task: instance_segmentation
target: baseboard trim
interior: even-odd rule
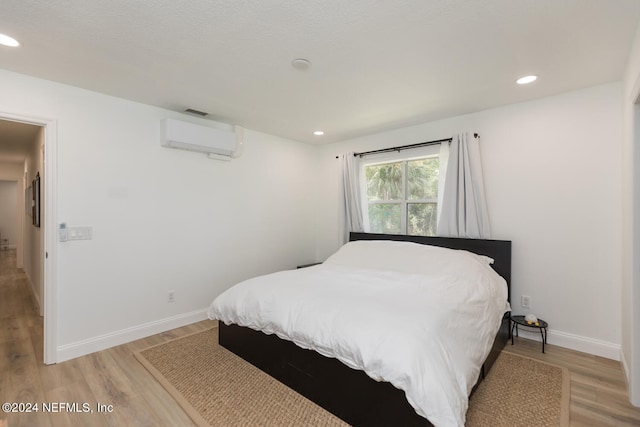
[[[623,367],[625,383],[629,396],[628,396],[630,404],[637,408],[640,408],[640,400],[634,394],[635,391],[632,385],[633,378],[632,377],[632,373],[629,365],[627,361],[626,353],[621,349],[621,363]]]
[[[627,390],[631,391],[630,383],[631,385],[631,373],[628,365],[627,362],[624,351],[623,351],[621,347],[621,356],[620,358],[623,369],[625,382],[626,384]]]
[[[547,343],[574,350],[618,361],[621,361],[621,346],[617,344],[555,330],[549,329],[547,336]],[[519,328],[519,336],[541,342],[541,336],[538,331],[526,330],[523,328]]]
[[[64,345],[58,346],[56,353],[56,362],[58,363],[123,344],[180,327],[201,321],[207,319],[207,309],[202,309],[139,325],[110,333]]]
[[[31,278],[26,270],[24,270],[25,275],[30,289],[32,294],[38,306],[38,309],[41,316],[43,311],[40,299],[31,279]]]

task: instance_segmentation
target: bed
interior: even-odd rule
[[[510,294],[511,241],[351,233],[350,242],[321,265],[294,271],[277,273],[236,285],[216,299],[209,309],[209,317],[220,320],[220,344],[352,425],[463,425],[469,395],[486,374],[507,341],[509,332],[508,302]],[[423,266],[446,278],[462,265],[478,275],[478,287],[456,282],[442,284],[430,281],[427,287],[421,265],[411,258],[416,254],[432,259]],[[446,298],[437,304],[417,296],[428,287],[428,292],[448,295],[453,288],[464,293],[464,304]],[[347,292],[326,306],[319,305],[332,292]],[[296,311],[289,300],[296,294],[303,295],[301,308]],[[372,301],[377,312],[373,316],[359,309]],[[404,319],[417,309],[424,323]],[[489,294],[487,309],[480,305],[479,293]],[[424,332],[425,340],[409,338],[409,331]],[[307,282],[314,282],[318,294],[307,295]],[[409,365],[420,368],[419,374],[403,370]],[[284,326],[275,326],[275,320],[269,316],[283,319]],[[383,340],[386,354],[381,352],[382,344],[371,339]],[[325,325],[338,324],[337,328],[325,330]],[[359,340],[354,350],[344,348]],[[434,247],[462,250],[469,252],[441,250]],[[427,347],[431,353],[428,358],[422,353]],[[440,359],[444,359],[444,368],[439,368]],[[297,322],[292,330],[282,330]],[[431,335],[431,329],[439,330],[439,334]],[[258,290],[267,294],[251,295]],[[390,262],[394,271],[386,271]],[[277,306],[292,308],[275,310]],[[427,317],[433,312],[436,320]]]

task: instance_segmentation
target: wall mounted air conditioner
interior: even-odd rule
[[[229,160],[237,157],[241,154],[243,146],[243,128],[239,126],[233,126],[233,130],[227,131],[211,127],[173,119],[164,119],[162,122],[162,128],[161,145],[167,147],[205,153],[211,158],[222,160]]]

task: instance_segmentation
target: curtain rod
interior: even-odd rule
[[[396,151],[400,151],[406,149],[416,148],[424,146],[439,144],[445,142],[451,142],[453,138],[446,138],[444,139],[429,141],[407,145],[393,147],[382,149],[369,151],[358,153],[353,153],[354,157],[358,156],[362,157],[367,155],[383,153]],[[474,138],[478,138],[479,134],[474,132]],[[336,158],[340,158],[337,155]]]
[[[393,147],[382,149],[369,151],[358,153],[354,153],[354,156],[360,156],[360,157],[373,154],[383,153],[396,151],[400,151],[406,149],[415,148],[443,143],[444,142],[451,142],[453,138],[448,138],[444,139],[437,140],[424,142],[401,146]]]

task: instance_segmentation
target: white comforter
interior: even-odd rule
[[[245,326],[295,342],[298,346],[316,351],[325,356],[336,358],[352,368],[363,370],[375,380],[388,382],[405,391],[407,399],[417,412],[436,426],[463,426],[468,405],[468,394],[478,378],[482,363],[488,354],[505,310],[507,291],[504,280],[489,267],[487,258],[460,251],[436,248],[437,255],[428,254],[432,262],[425,268],[411,269],[403,256],[399,266],[392,264],[396,271],[388,270],[389,256],[360,247],[357,252],[342,249],[324,264],[309,268],[281,272],[248,280],[233,287],[215,299],[208,310],[209,318]],[[450,251],[455,257],[441,255],[439,251]]]

